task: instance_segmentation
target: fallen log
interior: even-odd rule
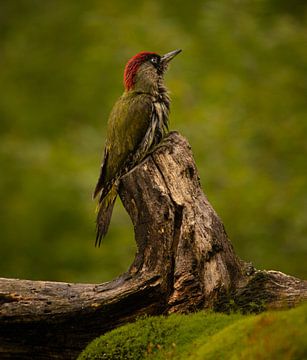
[[[103,333],[143,315],[169,314],[175,312],[188,312],[209,308],[220,311],[240,310],[244,312],[259,312],[267,309],[292,307],[307,298],[307,282],[276,271],[260,271],[237,257],[225,231],[223,224],[203,193],[189,143],[180,135],[173,131],[166,139],[161,146],[122,179],[119,192],[122,201],[133,222],[138,250],[133,263],[127,272],[113,281],[101,284],[74,284],[57,282],[10,279],[0,279],[0,359],[74,359],[91,340]]]

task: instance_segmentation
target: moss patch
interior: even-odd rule
[[[190,360],[213,359],[238,359],[300,359],[307,358],[307,346],[306,342],[307,336],[307,327],[306,323],[307,313],[307,305],[296,309],[280,312],[269,312],[256,316],[252,316],[244,317],[239,321],[227,327],[210,338],[210,342],[205,338],[200,337],[198,340],[199,346],[188,359]]]
[[[135,360],[142,359],[151,359],[158,360],[165,359],[184,360],[217,359],[221,358],[234,359],[298,359],[307,358],[307,304],[288,311],[268,312],[258,315],[250,315],[232,314],[228,315],[202,311],[191,315],[172,315],[168,317],[150,317],[141,319],[132,324],[129,324],[114,330],[94,340],[80,355],[78,359],[103,359],[112,360],[131,359]]]

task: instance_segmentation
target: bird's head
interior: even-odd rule
[[[137,54],[130,59],[126,65],[124,73],[124,86],[127,91],[131,90],[135,90],[147,92],[151,92],[155,91],[167,68],[168,64],[175,56],[181,52],[181,50],[175,50],[162,56],[158,55],[157,53],[151,52],[141,52]]]

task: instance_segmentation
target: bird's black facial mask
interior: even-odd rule
[[[168,63],[178,54],[183,50],[179,49],[170,52],[162,56],[155,54],[151,55],[149,59],[149,60],[153,66],[154,65],[160,75],[162,75],[166,70],[168,66]]]
[[[155,54],[153,55],[151,55],[149,59],[150,63],[159,71],[161,71],[160,66],[161,68],[161,57],[159,55]]]

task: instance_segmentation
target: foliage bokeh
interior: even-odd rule
[[[178,48],[185,50],[175,60],[165,79],[172,93],[171,129],[178,130],[189,139],[198,166],[203,187],[212,204],[222,218],[238,254],[260,268],[272,268],[302,277],[307,275],[305,263],[307,248],[307,174],[306,169],[307,147],[307,80],[307,4],[299,0],[290,3],[285,0],[237,0],[178,2],[157,0],[127,2],[122,0],[107,1],[43,0],[2,0],[0,4],[0,149],[1,253],[0,276],[69,281],[106,281],[126,270],[132,261],[135,250],[132,225],[118,200],[109,233],[100,249],[94,249],[94,204],[91,195],[99,170],[108,115],[116,98],[123,92],[122,75],[125,62],[138,51],[147,50],[162,53]]]

